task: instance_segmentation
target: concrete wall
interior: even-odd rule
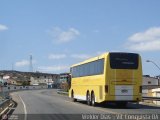
[[[152,89],[148,90],[148,93],[147,90],[143,92],[146,93],[147,93],[146,96],[143,94],[144,96],[142,97],[160,97],[160,88],[155,88],[157,89]],[[160,105],[160,101],[152,100],[153,103],[157,105]]]
[[[147,89],[142,89],[142,96],[144,97],[148,97],[148,94],[149,90]]]
[[[160,91],[156,92],[155,91],[155,96],[158,97],[160,97]],[[160,105],[160,101],[153,101],[154,104],[159,105]]]
[[[17,91],[22,90],[32,90],[41,89],[45,89],[49,87],[45,86],[9,86],[7,87],[3,87],[2,90],[4,92],[16,91],[19,90]]]

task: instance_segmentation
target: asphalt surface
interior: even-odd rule
[[[76,118],[83,119],[88,119],[95,117],[96,119],[96,116],[87,116],[85,115],[107,114],[135,114],[160,114],[160,106],[148,105],[146,105],[142,103],[138,105],[138,104],[129,103],[126,108],[120,108],[115,105],[116,104],[97,105],[96,107],[88,106],[85,102],[81,101],[76,102],[72,102],[68,96],[57,94],[57,90],[53,89],[44,89],[46,90],[21,91],[12,93],[12,97],[13,99],[17,104],[16,108],[15,109],[10,117],[13,118],[23,120],[47,120],[62,119],[60,120],[67,119],[78,119]],[[100,116],[105,119],[107,119],[107,116],[104,117]]]

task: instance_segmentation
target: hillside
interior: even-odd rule
[[[48,76],[46,75],[58,76],[58,74],[50,74],[46,73],[32,72],[25,72],[17,71],[7,70],[3,70],[1,71],[0,72],[0,76],[11,76],[9,77],[15,79],[13,80],[18,80],[19,81],[20,80],[25,81],[29,81],[31,76],[34,77],[42,75],[46,76],[44,75]]]

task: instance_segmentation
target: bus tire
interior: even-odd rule
[[[120,102],[116,102],[116,105],[119,107],[126,107],[128,103],[129,102],[123,101],[118,101]]]
[[[76,102],[78,100],[74,98],[74,93],[72,89],[71,100],[72,102]]]
[[[96,106],[95,100],[95,96],[94,92],[92,92],[91,97],[91,104],[92,106]]]
[[[87,103],[90,107],[91,103],[91,99],[90,94],[88,91],[86,97]]]

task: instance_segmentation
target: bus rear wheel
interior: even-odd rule
[[[91,105],[91,101],[89,92],[88,91],[86,98],[88,106],[89,105]]]
[[[91,95],[91,105],[94,106],[96,105],[95,100],[95,98],[94,91]]]

